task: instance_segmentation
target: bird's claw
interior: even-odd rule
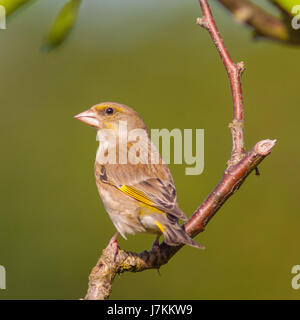
[[[117,232],[111,239],[107,247],[112,247],[113,253],[113,260],[115,263],[116,259],[118,252],[119,246],[117,240],[117,238],[119,234]]]
[[[157,237],[154,241],[152,245],[152,246],[151,250],[156,253],[158,254],[160,252],[159,241],[159,237]]]

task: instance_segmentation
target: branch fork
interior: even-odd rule
[[[268,139],[257,142],[251,150],[246,153],[244,145],[244,114],[241,81],[241,75],[245,68],[244,62],[234,63],[230,56],[218,31],[209,6],[206,0],[198,0],[203,13],[203,17],[197,19],[197,23],[208,31],[219,53],[227,72],[231,87],[233,102],[233,119],[229,126],[232,136],[232,150],[230,159],[221,179],[217,185],[186,223],[183,226],[188,234],[193,237],[203,231],[210,220],[226,201],[230,197],[239,189],[249,174],[254,170],[258,172],[257,166],[264,158],[270,154],[277,141]],[[125,272],[140,272],[149,269],[158,269],[169,261],[175,253],[184,246],[171,247],[163,242],[159,246],[158,250],[152,251],[144,251],[138,254],[119,249],[116,257],[112,247],[109,245],[102,252],[101,256],[89,277],[89,284],[87,293],[85,299],[89,300],[94,299],[99,300],[104,299],[108,299],[112,289],[112,284],[116,275]]]

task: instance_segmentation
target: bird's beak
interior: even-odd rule
[[[83,112],[73,117],[81,121],[86,124],[90,125],[90,126],[98,128],[100,127],[100,123],[95,112],[93,110],[89,109],[89,110]]]

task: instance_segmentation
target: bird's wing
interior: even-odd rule
[[[187,220],[186,216],[177,205],[177,198],[175,186],[170,172],[166,164],[161,162],[158,164],[140,164],[133,164],[129,163],[125,164],[102,164],[100,178],[102,182],[111,184],[112,185],[125,194],[145,204],[156,208],[175,217],[183,220]]]

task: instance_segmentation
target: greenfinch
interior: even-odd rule
[[[163,161],[157,149],[152,142],[145,124],[136,111],[125,105],[113,102],[104,102],[93,106],[89,109],[74,117],[96,129],[99,143],[94,169],[97,188],[104,205],[117,231],[109,243],[118,249],[117,239],[119,233],[126,239],[126,234],[145,233],[155,234],[156,238],[152,248],[158,248],[159,238],[163,234],[165,243],[171,246],[176,246],[184,244],[199,248],[204,248],[192,239],[179,224],[178,219],[187,220],[186,216],[177,204],[177,197],[174,182],[168,167]]]

